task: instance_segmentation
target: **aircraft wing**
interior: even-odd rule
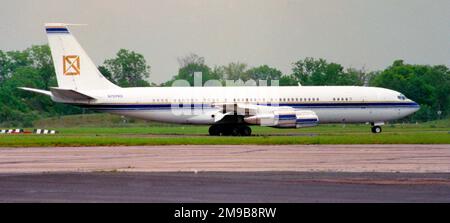
[[[308,127],[317,125],[319,121],[318,116],[312,110],[298,110],[289,106],[272,106],[251,104],[235,103],[224,103],[220,104],[213,104],[213,106],[220,109],[214,116],[215,122],[220,122],[226,115],[235,115],[242,116],[244,121],[249,124],[254,124],[258,125],[285,128],[293,128]]]
[[[239,103],[215,103],[214,102],[213,107],[219,108],[221,113],[224,114],[241,115],[245,116],[254,115],[260,113],[272,112],[276,110],[280,111],[280,110],[284,111],[288,110],[289,111],[295,110],[295,109],[289,106],[275,106],[259,105],[255,104]]]

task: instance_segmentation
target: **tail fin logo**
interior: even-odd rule
[[[63,56],[63,74],[66,75],[80,75],[80,57],[76,55],[66,55],[68,56]]]

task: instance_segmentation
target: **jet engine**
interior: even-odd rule
[[[270,113],[264,114],[258,114],[253,116],[245,117],[244,121],[250,124],[254,124],[263,126],[267,126],[281,128],[295,128],[310,127],[318,125],[319,119],[317,115],[312,111],[308,110],[304,110],[296,111],[291,110],[289,111],[274,111]]]

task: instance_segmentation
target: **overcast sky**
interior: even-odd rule
[[[400,58],[409,63],[422,64],[445,64],[450,67],[450,0],[131,0],[127,1],[87,0],[16,0],[12,1],[1,0],[0,9],[0,50],[22,50],[34,44],[47,44],[43,23],[49,22],[84,23],[89,25],[85,27],[75,27],[71,30],[96,64],[101,64],[105,59],[113,57],[120,48],[131,49],[143,54],[151,67],[151,81],[158,83],[169,79],[176,74],[179,67],[177,59],[192,52],[205,57],[206,63],[212,67],[238,61],[254,66],[265,64],[276,67],[286,73],[290,73],[292,63],[305,57],[324,58],[348,67],[363,68],[370,71],[386,67],[394,60]]]

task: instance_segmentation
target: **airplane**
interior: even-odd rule
[[[49,91],[45,90],[21,87],[21,89],[50,96],[54,102],[69,104],[102,112],[110,113],[139,119],[181,124],[210,125],[209,135],[216,136],[251,136],[251,125],[267,126],[277,128],[297,128],[310,127],[326,123],[371,123],[372,133],[380,133],[385,122],[403,118],[419,110],[420,106],[397,91],[383,88],[358,86],[239,86],[225,87],[221,86],[203,87],[133,87],[123,88],[116,85],[111,82],[101,74],[95,65],[69,30],[69,24],[59,23],[46,23],[45,28],[57,77],[58,87],[50,87]]]

